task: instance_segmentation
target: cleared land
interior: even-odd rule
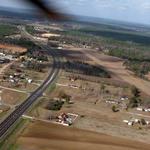
[[[132,72],[125,69],[125,66],[123,66],[124,61],[122,60],[117,61],[118,60],[118,58],[110,56],[105,55],[103,54],[99,54],[98,52],[91,49],[87,50],[86,49],[82,49],[74,48],[74,50],[83,52],[83,53],[96,63],[106,68],[112,74],[112,78],[116,79],[117,80],[122,80],[130,84],[135,86],[145,93],[145,94],[150,95],[149,88],[150,90],[150,82],[139,78],[134,76]],[[115,61],[113,60],[117,60]]]
[[[27,48],[22,47],[13,45],[5,44],[0,44],[0,49],[6,49],[6,51],[11,51],[9,52],[16,53],[17,52],[22,53],[27,52]]]
[[[45,38],[54,37],[60,37],[60,35],[58,34],[46,33],[40,35]]]
[[[121,79],[111,72],[112,78],[108,79],[102,78],[98,78],[92,75],[87,75],[89,76],[78,74],[65,72],[63,69],[61,76],[57,82],[61,85],[57,85],[53,93],[46,92],[46,98],[41,99],[42,103],[39,106],[35,111],[33,115],[41,119],[45,119],[50,121],[50,116],[57,116],[64,112],[67,113],[74,113],[79,115],[78,119],[73,125],[73,126],[81,129],[85,129],[90,130],[101,133],[106,133],[106,134],[129,139],[135,139],[135,140],[149,143],[149,137],[150,135],[145,129],[141,130],[138,129],[138,126],[134,128],[128,126],[122,122],[124,119],[128,119],[134,117],[139,117],[126,114],[126,110],[122,110],[118,113],[112,113],[112,105],[106,103],[106,99],[107,100],[111,99],[116,100],[120,99],[121,96],[126,95],[129,99],[131,96],[131,92],[129,84],[125,84]],[[65,104],[60,111],[56,111],[56,112],[45,109],[47,104],[54,98],[58,98],[61,92],[63,92],[71,96],[71,100],[74,102],[71,105]],[[95,64],[102,65],[96,62],[91,58],[87,55],[87,57],[82,51],[75,49],[69,49],[61,50],[61,52],[67,60],[71,60],[72,57],[74,61],[78,60],[83,61],[94,65]],[[105,54],[101,61],[108,62],[109,64],[114,63],[118,64],[123,61],[120,58],[105,56]],[[102,94],[101,87],[104,83],[105,89],[108,93]],[[69,76],[73,77],[77,75],[77,81],[71,81]],[[68,85],[72,85],[71,84],[78,88],[73,88]]]
[[[7,89],[3,90],[2,91],[1,97],[3,102],[4,103],[10,105],[15,105],[20,103],[26,99],[27,98],[27,94],[19,92],[15,92],[10,90],[5,90]]]
[[[32,123],[22,136],[18,139],[17,144],[18,144],[20,149],[25,150],[39,150],[43,149],[48,150],[60,150],[58,149],[65,150],[75,150],[79,149],[94,150],[101,150],[99,149],[108,150],[149,150],[150,145],[141,143],[139,142],[128,140],[123,139],[106,135],[104,134],[100,134],[93,132],[91,132],[74,128],[68,128],[57,125],[44,123],[40,122],[34,122],[36,123]]]
[[[133,117],[140,118],[135,115],[128,114],[126,110],[122,110],[122,109],[117,113],[113,113],[112,110],[112,105],[105,102],[106,100],[113,99],[119,99],[117,98],[121,96],[121,94],[116,96],[115,97],[116,93],[121,93],[126,95],[130,95],[130,91],[127,87],[126,89],[123,88],[110,85],[105,85],[105,90],[110,91],[110,93],[108,94],[101,94],[100,91],[101,84],[87,81],[78,80],[74,82],[71,84],[73,84],[79,87],[82,85],[83,89],[77,88],[78,89],[65,86],[56,86],[56,87],[53,93],[49,95],[47,92],[47,94],[48,98],[44,99],[44,98],[40,101],[42,102],[39,106],[35,111],[33,115],[41,119],[45,119],[50,121],[51,116],[57,116],[63,113],[71,113],[78,114],[79,116],[77,120],[73,123],[73,126],[78,128],[81,129],[85,129],[96,132],[103,133],[119,137],[123,137],[128,139],[132,139],[134,138],[135,140],[149,143],[150,142],[149,137],[150,135],[148,131],[147,133],[147,129],[139,130],[138,128],[141,126],[131,127],[127,126],[123,121],[125,119],[129,119]],[[52,98],[59,97],[60,93],[62,93],[62,92],[67,94],[71,96],[71,100],[73,101],[73,104],[64,104],[61,110],[59,111],[53,111],[46,109],[46,107],[51,100]],[[58,82],[63,85],[72,83],[71,82],[67,79],[62,78],[58,80]],[[150,120],[150,118],[147,119]],[[145,115],[147,114],[142,114]]]

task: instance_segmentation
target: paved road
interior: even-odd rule
[[[42,96],[43,93],[49,85],[51,85],[56,78],[59,72],[60,61],[59,60],[55,51],[52,50],[48,52],[52,53],[51,54],[53,58],[53,66],[51,71],[48,77],[38,89],[34,92],[21,104],[4,120],[3,121],[2,123],[1,121],[0,128],[0,139],[2,139],[7,133],[15,123],[30,107],[40,96]],[[49,50],[50,49],[46,46],[42,46],[47,50]]]

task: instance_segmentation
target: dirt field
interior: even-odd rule
[[[82,149],[91,150],[101,150],[99,149],[108,150],[149,150],[150,145],[141,143],[139,142],[128,140],[123,139],[115,137],[104,135],[106,134],[100,134],[93,132],[91,132],[74,128],[70,128],[57,125],[44,123],[40,122],[33,122],[29,127],[19,139],[18,138],[17,144],[19,145],[19,149],[24,150],[74,150],[78,150]]]
[[[50,68],[46,68],[42,71],[44,72],[38,72],[31,70],[26,70],[26,72],[25,72],[28,76],[34,80],[34,82],[41,81],[41,80],[44,81],[48,75],[50,71]]]
[[[7,50],[12,52],[13,53],[17,52],[22,53],[26,52],[28,50],[25,48],[13,45],[4,44],[0,44],[0,49],[6,49],[7,52]]]
[[[102,55],[97,54],[100,60],[92,61],[94,56],[84,60],[90,63],[102,65],[106,67],[107,65],[116,64],[116,66],[109,66],[109,72],[111,69],[112,76],[111,80],[117,81],[122,84],[119,86],[114,86],[111,84],[106,85],[106,90],[108,90],[111,96],[102,98],[100,92],[101,83],[85,81],[86,80],[78,80],[74,82],[69,81],[69,78],[65,78],[66,76],[65,72],[61,73],[63,74],[57,82],[58,83],[63,85],[68,84],[73,84],[79,87],[82,87],[87,90],[81,90],[81,88],[72,88],[65,86],[56,86],[56,88],[52,94],[47,93],[47,97],[50,98],[58,97],[59,93],[62,91],[66,93],[71,96],[71,100],[75,103],[72,105],[64,105],[62,109],[56,113],[56,112],[50,113],[52,112],[45,109],[40,107],[36,113],[35,117],[40,117],[42,119],[48,119],[51,114],[59,114],[63,112],[68,113],[74,113],[80,116],[77,121],[73,125],[73,126],[81,129],[85,129],[101,133],[106,133],[106,134],[129,139],[134,139],[138,141],[150,143],[149,138],[150,134],[146,128],[139,130],[139,126],[135,127],[130,127],[123,123],[123,119],[138,118],[138,116],[129,114],[124,110],[122,110],[118,113],[112,113],[112,105],[106,104],[102,99],[106,100],[107,99],[118,99],[122,95],[126,95],[130,96],[129,88],[122,85],[123,83],[121,78],[117,76],[115,71],[121,67],[122,60],[118,58]],[[74,48],[70,53],[76,59],[81,59],[83,53],[81,51],[73,52],[72,51],[77,51]],[[66,59],[70,59],[70,55],[67,55]],[[130,76],[136,78],[130,72],[129,73]],[[95,79],[94,75],[90,77]],[[124,67],[123,69],[128,72]],[[101,79],[103,84],[103,79],[99,78]],[[66,53],[68,54],[69,49]],[[64,56],[66,56],[65,53],[64,51]],[[81,53],[82,55],[77,55]],[[38,111],[39,116],[37,114]],[[94,103],[97,102],[97,104]],[[141,80],[143,79],[138,79]]]
[[[10,105],[15,105],[20,103],[26,99],[27,98],[27,94],[18,92],[11,91],[9,90],[4,90],[3,88],[2,92],[1,97],[3,101],[3,103]]]
[[[102,54],[101,54],[96,51],[91,49],[89,50],[85,49],[73,48],[69,48],[70,50],[83,52],[83,53],[96,63],[104,67],[110,72],[111,72],[112,78],[118,80],[124,81],[130,84],[135,86],[145,93],[150,96],[150,82],[144,80],[134,76],[132,72],[125,69],[125,66],[123,66],[123,60],[121,60],[115,57],[109,56]]]
[[[58,34],[46,33],[42,34],[41,33],[41,37],[47,38],[54,37],[60,37],[60,35]]]
[[[150,73],[146,75],[146,77],[150,82]]]
[[[14,62],[13,60],[13,62],[6,64],[1,67],[0,68],[0,75],[4,73],[6,69],[10,67]]]
[[[71,113],[78,114],[79,116],[77,120],[73,123],[73,126],[79,128],[106,134],[129,139],[133,139],[133,138],[138,141],[150,143],[150,139],[149,138],[150,134],[149,130],[144,128],[141,130],[138,129],[139,126],[133,127],[131,127],[122,122],[124,121],[122,120],[133,118],[137,118],[142,119],[140,118],[135,115],[127,114],[129,113],[125,110],[121,110],[117,113],[113,113],[112,110],[112,106],[114,105],[108,104],[104,101],[111,98],[110,97],[106,98],[107,96],[106,94],[104,99],[99,90],[100,89],[100,85],[101,84],[92,82],[78,80],[72,83],[80,87],[81,85],[85,88],[85,90],[67,87],[60,86],[56,86],[55,90],[50,94],[47,93],[47,98],[42,98],[42,102],[32,115],[34,116],[43,119],[49,120],[50,116],[57,116],[61,114],[62,113]],[[63,92],[71,96],[71,100],[73,101],[73,104],[64,104],[61,110],[59,111],[51,111],[47,109],[45,109],[47,105],[48,101],[50,101],[51,98],[55,98],[59,97],[60,92]],[[127,88],[123,88],[117,87],[110,85],[105,85],[107,91],[108,89],[111,93],[107,94],[109,95],[110,94],[112,99],[117,99],[118,95],[116,96],[115,97],[116,93],[124,94],[130,96],[130,90]],[[57,82],[63,85],[64,84],[68,84],[70,83],[69,79],[60,78]],[[147,119],[150,121],[150,118]],[[132,110],[128,110],[131,111],[132,113]],[[94,103],[97,102],[96,104]]]
[[[97,150],[101,149],[106,150],[148,150],[150,146],[142,143],[150,144],[150,133],[148,128],[143,128],[139,130],[139,126],[130,127],[123,123],[124,119],[138,118],[135,114],[133,115],[129,114],[127,111],[123,110],[118,113],[112,113],[112,105],[107,104],[103,101],[99,90],[100,88],[100,83],[92,82],[82,80],[78,80],[74,82],[71,82],[79,87],[83,86],[83,89],[79,88],[72,88],[64,86],[57,86],[53,93],[46,93],[47,99],[45,100],[50,100],[50,98],[58,97],[59,93],[62,91],[66,93],[71,96],[71,100],[75,103],[71,104],[64,104],[61,110],[56,112],[48,110],[43,107],[45,102],[43,98],[43,103],[39,105],[39,107],[31,114],[42,119],[48,119],[52,115],[57,115],[63,112],[68,113],[74,113],[80,115],[71,127],[65,128],[66,127],[51,124],[47,124],[42,122],[34,122],[26,129],[24,133],[17,142],[21,150],[59,150],[76,150],[80,149],[93,150]],[[83,58],[84,60],[93,64],[97,64],[103,66],[110,72],[112,76],[112,80],[117,81],[121,83],[126,82],[129,84],[136,85],[140,89],[147,94],[149,94],[150,82],[141,79],[136,77],[122,66],[123,60],[113,57],[107,56],[103,54],[99,54],[95,51],[89,50],[82,51],[82,49],[74,49],[70,48],[72,49],[63,50],[65,58],[70,59],[80,60]],[[117,93],[128,95],[129,91],[128,92],[129,88],[125,89],[125,87],[115,86],[111,85],[107,85],[106,88],[110,93],[110,95],[116,95],[119,97]],[[69,78],[65,79],[65,73],[57,82],[61,84],[70,84]],[[117,97],[110,97],[115,99]],[[132,141],[133,139],[137,142]],[[95,105],[95,100],[97,102]],[[131,112],[133,110],[128,110]],[[111,135],[113,136],[106,136]]]

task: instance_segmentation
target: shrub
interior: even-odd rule
[[[141,124],[144,125],[146,125],[146,123],[145,119],[142,118],[141,120]]]
[[[64,103],[64,102],[56,100],[58,101],[56,101],[53,100],[49,102],[49,103],[46,107],[46,109],[55,111],[59,111],[62,107]]]
[[[115,105],[112,106],[112,111],[114,112],[118,112],[119,111]]]

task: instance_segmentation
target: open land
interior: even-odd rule
[[[111,75],[111,79],[103,78],[97,78],[93,76],[69,73],[63,70],[61,75],[58,81],[57,81],[55,90],[51,93],[46,93],[46,97],[41,100],[41,103],[38,108],[34,110],[33,116],[42,120],[47,120],[51,121],[49,116],[57,116],[62,113],[71,113],[79,115],[78,119],[74,122],[72,126],[77,128],[84,129],[97,132],[124,138],[129,139],[134,139],[138,141],[149,143],[149,138],[150,134],[145,127],[141,130],[137,129],[141,126],[138,125],[134,127],[130,127],[123,123],[123,119],[138,118],[142,118],[136,114],[139,114],[135,109],[131,109],[127,112],[125,109],[121,108],[119,113],[113,113],[111,109],[112,104],[107,104],[105,100],[114,99],[119,99],[122,95],[126,95],[130,99],[132,96],[130,86],[135,83],[130,81],[134,77],[138,82],[142,81],[149,84],[149,82],[134,76],[132,72],[127,70],[122,66],[123,60],[118,58],[101,54],[95,52],[87,53],[93,50],[88,50],[82,51],[82,49],[74,48],[69,48],[65,47],[62,51],[63,56],[68,60],[78,60],[82,57],[84,61],[90,64],[98,64],[102,66],[107,70],[108,70]],[[71,101],[73,101],[73,104],[66,104],[58,111],[52,111],[47,109],[46,107],[53,98],[58,98],[60,95],[60,93],[66,93],[71,96]],[[104,83],[105,86],[105,90],[110,93],[102,93],[101,87]],[[121,77],[126,76],[127,72],[129,81],[123,80]],[[143,117],[149,120],[148,113],[143,113]],[[77,81],[71,81],[69,77],[77,77]],[[143,98],[147,97],[148,93],[143,93]],[[132,113],[134,114],[129,114],[128,112]],[[96,55],[91,55],[91,53]],[[123,74],[120,73],[123,71]],[[94,56],[98,56],[95,58]]]
[[[16,141],[18,149],[25,150],[39,150],[43,149],[48,150],[62,149],[66,150],[75,149],[90,149],[95,150],[102,149],[107,150],[111,149],[118,150],[148,150],[150,141],[150,119],[149,112],[136,110],[139,107],[147,107],[149,104],[149,96],[150,82],[141,77],[135,74],[134,70],[128,68],[124,65],[125,59],[121,57],[109,56],[107,52],[109,48],[112,49],[117,47],[118,45],[124,48],[129,44],[131,48],[132,42],[126,42],[123,46],[121,41],[110,47],[109,43],[113,43],[112,39],[108,39],[108,44],[106,39],[99,38],[90,31],[93,36],[80,33],[85,31],[77,25],[77,27],[70,25],[68,30],[71,28],[81,29],[79,31],[67,31],[56,34],[61,36],[51,36],[55,34],[48,29],[52,26],[36,25],[38,26],[27,28],[30,32],[40,36],[42,34],[50,36],[48,41],[54,40],[59,42],[55,46],[60,56],[64,58],[61,64],[61,74],[55,85],[46,91],[40,99],[40,102],[32,112],[27,113],[32,121]],[[1,78],[2,98],[4,102],[10,105],[16,105],[24,100],[27,94],[35,90],[48,74],[51,63],[51,58],[47,58],[47,54],[33,44],[33,43],[29,43],[32,45],[27,52],[26,56],[18,59],[12,66],[6,65],[2,71],[3,73]],[[67,127],[62,126],[65,121],[68,114],[73,114],[77,116],[75,120]],[[131,36],[131,39],[137,35],[128,35],[128,31],[123,31],[121,36],[129,37]],[[122,121],[135,120],[136,118],[137,122],[130,125]],[[134,102],[131,100],[136,100],[136,107],[130,107],[130,102]],[[136,40],[141,40],[144,44],[143,36],[138,35]],[[144,60],[140,60],[142,63],[146,61],[148,63],[147,57],[144,56]],[[149,71],[149,67],[144,74],[145,75]],[[52,48],[55,45],[48,43]],[[129,58],[132,59],[138,59],[138,64],[139,62],[139,58]],[[147,103],[144,106],[143,104],[147,99]],[[133,44],[133,48],[137,46],[137,44]],[[110,33],[108,34],[103,36],[106,38]],[[133,93],[133,86],[136,93]],[[32,83],[28,81],[32,78]],[[15,50],[20,51],[19,49],[15,48]],[[78,36],[74,36],[74,32]],[[127,36],[123,35],[127,32]],[[46,62],[50,60],[50,64]],[[16,70],[19,74],[15,74]],[[8,92],[8,96],[4,94]],[[37,48],[39,53],[36,52]],[[145,37],[147,39],[149,35]],[[8,89],[2,87],[4,87],[10,88]],[[25,76],[20,76],[20,74]]]
[[[150,94],[149,92],[150,86],[150,82],[148,81],[146,81],[137,77],[135,77],[133,73],[125,68],[125,66],[123,66],[124,61],[119,59],[115,57],[109,56],[103,54],[99,54],[98,52],[91,50],[93,49],[88,50],[84,49],[77,49],[79,48],[75,49],[78,51],[78,50],[82,52],[96,63],[104,67],[110,72],[111,72],[112,78],[119,80],[122,80],[128,83],[129,84],[133,85],[137,87],[148,95]]]
[[[0,44],[0,49],[8,49],[5,51],[11,51],[12,53],[19,52],[17,53],[22,53],[27,52],[27,48],[25,48],[13,45],[5,44]]]
[[[50,124],[39,122],[33,122],[29,127],[24,133],[18,140],[17,143],[18,143],[18,147],[23,150],[39,150],[43,149],[48,150],[59,150],[57,149],[66,150],[70,150],[70,149],[74,150],[78,149],[97,150],[101,149],[106,150],[114,149],[115,150],[148,150],[150,145],[137,142],[131,140],[127,140],[115,137],[104,135],[106,134],[100,134],[93,132],[82,130],[75,128],[71,128],[63,127],[58,125]]]

